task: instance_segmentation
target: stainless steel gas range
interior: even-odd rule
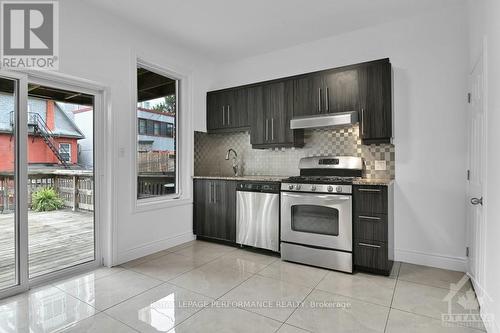
[[[361,158],[344,156],[330,156],[326,157],[314,157],[302,158],[299,165],[300,177],[292,177],[282,181],[281,190],[281,258],[285,260],[307,264],[352,273],[353,269],[352,250],[353,237],[352,226],[352,182],[357,177],[361,177],[363,163]]]

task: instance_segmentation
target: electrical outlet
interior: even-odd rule
[[[384,160],[376,160],[375,163],[375,170],[378,171],[383,171],[387,170],[386,163],[386,161]]]

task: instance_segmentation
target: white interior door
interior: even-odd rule
[[[468,112],[468,167],[467,206],[468,226],[467,230],[468,252],[468,272],[473,281],[474,286],[479,297],[482,295],[482,288],[484,280],[484,256],[485,234],[484,208],[485,200],[483,197],[485,180],[485,146],[486,142],[485,123],[484,86],[484,64],[483,57],[481,54],[470,76],[470,100]]]

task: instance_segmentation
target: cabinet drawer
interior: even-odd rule
[[[355,240],[354,247],[354,261],[355,265],[360,267],[383,271],[387,270],[390,265],[388,258],[388,251],[387,244],[382,242],[362,240]]]
[[[357,186],[354,188],[355,202],[355,211],[360,214],[362,213],[375,214],[387,214],[387,186]]]
[[[387,215],[381,214],[355,214],[354,221],[354,238],[374,241],[387,242],[388,240],[388,236]]]

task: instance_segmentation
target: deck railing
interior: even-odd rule
[[[94,211],[94,186],[93,175],[89,174],[82,175],[80,174],[67,174],[61,175],[49,173],[47,174],[39,173],[28,176],[28,206],[31,207],[32,201],[32,194],[41,188],[51,187],[55,189],[58,194],[63,200],[65,207],[73,209],[74,211],[79,210]],[[5,212],[12,212],[15,208],[15,204],[14,179],[12,175],[0,176],[0,213]]]
[[[175,171],[175,154],[167,151],[145,151],[143,152],[138,152],[138,172],[141,173],[162,172],[162,173]]]

